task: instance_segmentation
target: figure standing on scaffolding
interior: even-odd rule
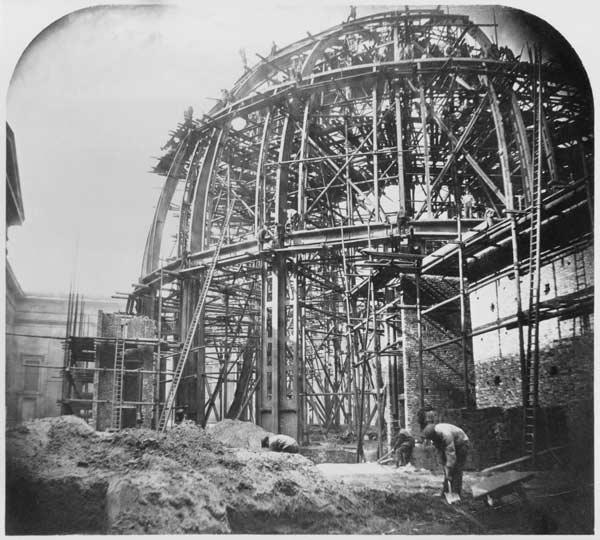
[[[346,22],[349,22],[356,19],[356,6],[351,5],[350,8],[350,12]]]
[[[297,230],[299,226],[300,222],[300,215],[295,209],[289,208],[286,211],[286,221],[285,228],[286,232],[291,232]]]
[[[494,223],[495,211],[493,208],[487,208],[484,213],[484,217],[486,224],[486,228],[490,228],[492,227]]]
[[[473,207],[475,200],[473,196],[469,190],[466,190],[464,194],[463,194],[461,198],[461,202],[463,207],[463,217],[468,218],[473,218]]]

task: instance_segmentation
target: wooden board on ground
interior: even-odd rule
[[[534,473],[530,472],[506,471],[508,472],[497,473],[490,477],[485,478],[471,486],[473,497],[476,498],[487,496],[497,496],[503,493],[507,493],[518,488],[521,484],[534,476]]]

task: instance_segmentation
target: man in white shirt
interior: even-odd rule
[[[461,494],[462,484],[463,469],[466,462],[470,446],[470,442],[468,437],[462,429],[454,425],[446,423],[437,423],[439,424],[428,423],[423,431],[423,438],[431,440],[438,453],[439,458],[444,470],[444,480],[443,493],[451,491],[459,495]],[[450,486],[447,485],[449,480]]]

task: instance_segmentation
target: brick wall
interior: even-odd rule
[[[540,322],[539,402],[542,410],[538,432],[542,445],[571,442],[570,462],[581,468],[592,461],[593,441],[593,313],[562,319],[552,318]],[[499,408],[505,416],[512,411],[521,411],[522,399],[518,330],[502,328],[473,337],[473,345],[477,406],[483,409]],[[558,257],[541,268],[541,301],[549,300],[593,286],[593,249],[590,245],[576,253]],[[472,293],[470,297],[470,307],[475,327],[516,315],[515,283],[508,277],[502,277]],[[522,440],[522,426],[517,416],[508,422],[510,437],[516,448],[522,448],[517,443]],[[528,308],[529,276],[523,276],[520,280],[524,309]],[[582,262],[583,276],[575,277],[575,256]],[[480,452],[484,461],[491,461],[491,452],[485,449]],[[477,438],[490,438],[484,433],[480,433],[476,428]],[[469,422],[454,415],[455,420],[465,422],[471,428]],[[502,460],[511,459],[506,455],[501,455]],[[527,332],[525,327],[524,336],[526,346]]]
[[[540,346],[540,404],[544,406],[566,404],[576,395],[583,398],[593,395],[593,314],[561,320],[557,318],[541,321],[539,326]],[[513,407],[522,405],[521,379],[518,330],[502,328],[473,337],[473,344],[477,403],[478,407]],[[514,281],[508,277],[503,277],[470,294],[470,303],[474,326],[479,326],[511,316],[516,314],[516,298]],[[547,300],[577,291],[574,256],[582,257],[585,262],[585,281],[579,285],[587,287],[593,285],[593,248],[589,247],[577,253],[558,258],[541,268],[541,300]],[[529,275],[520,278],[524,309],[528,304]],[[526,344],[527,332],[524,328],[524,338]]]
[[[581,399],[575,398],[570,400],[564,407],[566,415],[568,442],[570,443],[568,459],[573,468],[578,472],[588,479],[594,475],[594,405],[592,397]]]
[[[476,470],[512,460],[524,455],[523,444],[523,414],[521,406],[506,409],[498,406],[478,409],[447,409],[439,408],[431,412],[432,421],[449,423],[459,426],[470,437],[471,449],[466,468]],[[575,428],[578,419],[585,415],[585,403],[578,403],[576,407],[564,406],[545,407],[541,409],[537,424],[538,439],[541,447],[559,446],[564,445],[573,440],[574,435],[583,443],[578,450],[585,449],[577,455],[583,455],[586,451],[590,457],[590,437],[581,429],[579,434]],[[435,469],[435,463],[431,463],[430,454],[421,452],[416,457],[415,465],[425,468]]]
[[[95,429],[100,430],[108,429],[110,426],[111,414],[111,410],[113,379],[113,373],[109,371],[99,371],[97,379],[96,396],[97,401],[95,411]],[[97,343],[96,348],[96,366],[102,368],[112,369],[114,365],[114,344],[106,343]]]
[[[127,333],[128,337],[149,338],[157,338],[157,332],[156,323],[153,319],[139,316],[141,317],[134,317],[129,320],[127,326]]]
[[[423,352],[423,371],[425,404],[434,408],[450,408],[463,407],[465,403],[464,380],[464,367],[460,345],[456,344],[435,349],[435,356],[430,352]],[[420,430],[417,420],[417,413],[420,408],[420,400],[418,350],[416,314],[406,310],[404,314],[405,320],[405,337],[403,345],[406,353],[405,378],[407,391],[405,397],[407,425],[411,431],[418,433]],[[425,317],[423,321],[423,348],[448,340],[449,336],[442,332]],[[469,357],[469,377],[473,380],[473,365]],[[444,360],[442,362],[436,356]]]
[[[122,335],[131,338],[157,338],[156,322],[152,319],[146,316],[132,317],[125,317],[118,313],[107,313],[99,310],[98,315],[98,328],[97,335],[104,337],[122,337]],[[122,334],[122,328],[125,333],[126,334]]]
[[[137,375],[133,374],[135,381],[135,390],[136,394],[134,400],[138,400],[144,402],[153,402],[155,378],[153,374],[141,374]],[[148,345],[138,345],[136,350],[137,356],[137,364],[131,364],[131,369],[138,367],[145,371],[152,371],[154,367],[153,354],[153,347]],[[152,421],[153,406],[150,404],[140,405],[140,415],[141,425],[150,429]]]
[[[123,318],[117,313],[107,313],[100,310],[98,313],[98,322],[97,335],[101,337],[121,337],[121,325],[125,323],[125,318]]]
[[[98,320],[98,334],[103,337],[110,337],[121,336],[121,324],[125,326],[125,335],[129,338],[156,338],[156,322],[147,317],[126,318],[117,313],[105,313],[100,310]],[[132,373],[126,375],[123,388],[124,392],[123,397],[124,401],[153,402],[155,378],[153,374]],[[108,403],[98,403],[96,410],[96,429],[101,430],[109,428],[111,423],[113,380],[113,371],[102,372],[98,374],[97,393],[97,400],[108,400]],[[154,370],[153,346],[146,344],[138,344],[134,346],[128,345],[125,356],[125,369],[140,369],[146,371]],[[151,404],[136,406],[137,412],[133,410],[124,410],[123,419],[123,426],[132,426],[137,424],[137,420],[141,419],[141,425],[145,427],[151,427],[153,408]],[[114,343],[97,343],[96,354],[98,367],[114,368]]]

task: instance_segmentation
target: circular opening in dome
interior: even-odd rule
[[[245,119],[241,117],[235,117],[231,122],[231,128],[236,131],[240,131],[246,127],[247,123]]]

